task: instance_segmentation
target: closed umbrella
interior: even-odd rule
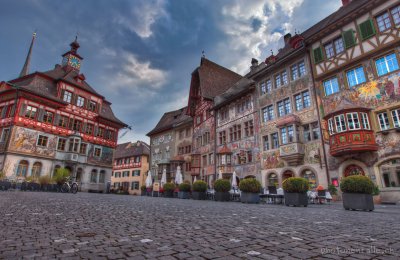
[[[237,186],[236,172],[234,171],[233,173],[232,180],[231,184],[232,188],[236,188]]]
[[[221,169],[219,170],[218,179],[222,179],[222,170]]]
[[[148,171],[148,174],[145,182],[146,186],[147,187],[151,187],[152,186],[152,182],[151,171]]]
[[[175,183],[179,185],[180,184],[183,182],[183,179],[181,171],[181,167],[179,165],[177,168],[175,179]]]
[[[193,183],[194,182],[198,181],[197,180],[197,175],[196,177],[195,175]]]
[[[161,183],[161,187],[163,187],[164,184],[167,183],[166,174],[166,169],[164,169],[163,172],[162,177],[160,183]]]

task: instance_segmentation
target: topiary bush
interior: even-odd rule
[[[307,179],[298,177],[290,177],[283,182],[283,188],[285,192],[292,193],[306,193],[309,189],[309,183]]]
[[[190,192],[191,188],[191,185],[188,183],[184,183],[186,182],[182,183],[179,185],[179,191],[184,192]]]
[[[374,183],[368,177],[361,175],[352,175],[354,176],[349,176],[342,179],[340,185],[342,192],[347,193],[357,193],[368,194],[372,194],[374,190]]]
[[[168,192],[169,191],[174,191],[175,189],[175,184],[171,183],[165,183],[163,187],[164,191]]]
[[[248,178],[241,181],[240,182],[239,187],[242,192],[257,193],[259,193],[261,188],[261,184],[257,179],[253,178]]]
[[[143,185],[140,187],[141,191],[145,191],[146,189],[146,185]]]
[[[193,188],[192,186],[193,191],[198,192],[205,192],[207,189],[207,183],[201,180],[200,180],[193,182]]]
[[[223,179],[219,179],[215,181],[214,188],[216,192],[227,192],[231,189],[231,185],[229,180]]]
[[[58,184],[58,185],[62,185],[65,182],[66,178],[70,176],[70,171],[68,169],[64,168],[58,168],[56,171],[56,172],[53,177],[54,182]]]

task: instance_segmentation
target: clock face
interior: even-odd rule
[[[77,69],[81,68],[80,67],[80,61],[77,57],[73,56],[71,56],[69,60],[69,65]]]

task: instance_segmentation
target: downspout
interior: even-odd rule
[[[325,165],[326,176],[329,185],[331,183],[330,176],[328,168],[328,165],[325,147],[324,138],[322,130],[322,122],[318,105],[317,94],[314,78],[313,72],[313,68],[311,62],[311,56],[308,50],[307,53],[307,54],[309,66],[312,78],[313,86],[314,89],[313,90],[314,94],[313,94],[317,112],[318,117],[318,121],[319,125],[322,146]]]
[[[217,125],[217,118],[216,116],[217,112],[215,109],[213,113],[214,121],[214,156],[213,154],[214,158],[214,182],[216,181],[217,177],[217,160],[216,156],[217,150],[217,139],[216,135]]]

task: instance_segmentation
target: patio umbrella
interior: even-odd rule
[[[221,169],[219,170],[218,179],[222,179],[222,170]]]
[[[193,183],[197,181],[197,176],[195,176],[194,179]]]
[[[160,183],[161,183],[161,187],[163,187],[164,184],[167,183],[166,173],[166,169],[163,169],[163,172],[162,177]]]
[[[231,184],[232,188],[236,188],[237,186],[236,172],[234,171],[233,173],[232,180]]]
[[[148,171],[148,174],[145,182],[146,186],[147,187],[151,187],[152,186],[152,182],[151,171]]]
[[[177,168],[175,179],[175,183],[179,185],[180,184],[183,182],[183,179],[181,171],[181,167],[179,165]]]

